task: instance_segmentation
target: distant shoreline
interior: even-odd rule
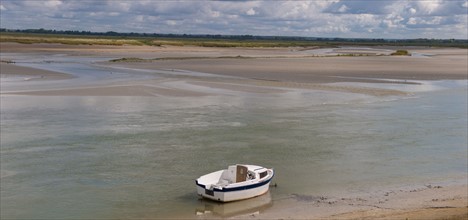
[[[137,33],[124,33],[110,32],[102,33],[98,32],[74,31],[60,31],[39,29],[33,30],[12,30],[2,29],[0,32],[0,42],[12,42],[28,44],[37,43],[57,43],[69,45],[107,45],[122,46],[126,45],[143,46],[190,46],[213,47],[236,47],[255,48],[259,47],[263,48],[282,47],[334,47],[347,45],[360,46],[396,46],[400,47],[413,46],[440,47],[445,47],[468,48],[468,41],[463,39],[381,39],[349,38],[335,38],[272,36],[234,35],[207,35],[173,34]]]

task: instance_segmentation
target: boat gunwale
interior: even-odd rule
[[[217,188],[213,188],[212,192],[213,191],[220,192],[226,192],[239,191],[251,189],[255,188],[260,187],[269,183],[273,178],[275,174],[273,169],[268,169],[266,170],[271,171],[271,175],[268,179],[268,177],[263,180],[259,180],[259,182],[254,184],[249,184],[240,186],[230,187],[228,186],[220,188],[222,189]],[[198,183],[198,179],[194,182],[196,182],[196,185],[201,187],[205,189],[206,185],[205,185]],[[217,172],[219,171],[214,171]]]

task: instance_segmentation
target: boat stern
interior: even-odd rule
[[[210,185],[204,185],[199,183],[198,180],[196,180],[197,194],[201,197],[217,201],[224,202],[224,193],[221,191],[216,191],[214,187]]]

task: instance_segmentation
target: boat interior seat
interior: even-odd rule
[[[219,186],[223,187],[229,185],[230,183],[230,182],[224,179],[220,179],[216,185]]]
[[[227,185],[233,183],[234,181],[233,182],[233,177],[231,177],[230,172],[228,170],[224,170],[218,182],[218,184],[223,184]]]

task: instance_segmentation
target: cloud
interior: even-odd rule
[[[464,0],[416,0],[412,1],[400,0],[371,1],[365,0],[289,1],[200,1],[112,0],[82,0],[78,1],[66,0],[2,0],[0,7],[2,12],[0,27],[16,29],[41,28],[51,29],[130,32],[212,34],[241,34],[326,37],[421,38],[467,38],[468,3]]]
[[[246,10],[246,14],[249,15],[255,15],[256,13],[256,11],[252,8],[250,8],[247,12]]]
[[[348,8],[347,6],[343,4],[343,5],[340,6],[337,11],[341,13],[344,13],[349,10],[349,6]]]
[[[392,1],[386,1],[386,3],[382,3],[382,1],[375,1],[362,0],[358,1],[338,1],[331,4],[324,10],[325,13],[340,14],[346,13],[349,14],[384,14],[388,13],[388,8],[387,10],[388,3],[392,3]]]
[[[49,0],[42,3],[47,7],[52,8],[60,7],[59,6],[63,4],[62,1],[58,0]]]
[[[438,16],[434,16],[436,17],[422,18],[420,17],[416,18],[412,18],[414,17],[409,18],[407,24],[408,24],[408,28],[436,28],[441,27],[445,25],[452,25],[457,23],[455,19]]]
[[[167,20],[166,23],[167,24],[171,26],[173,26],[177,25],[177,21],[173,20]]]

